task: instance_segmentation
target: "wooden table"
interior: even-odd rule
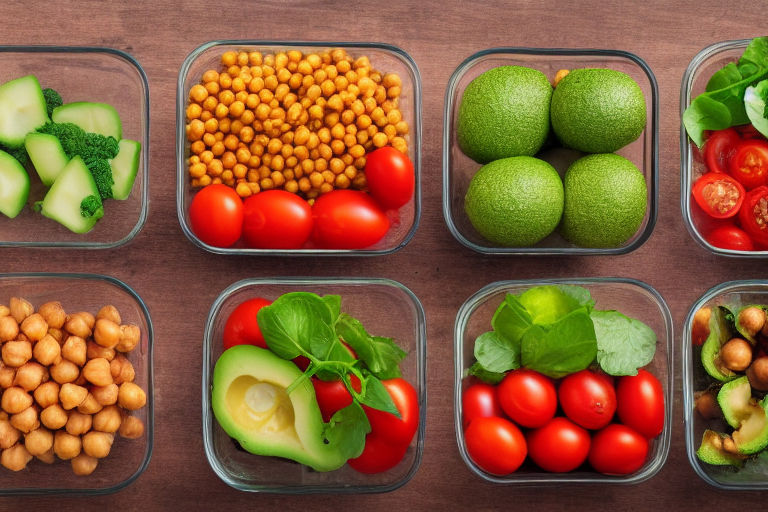
[[[2,250],[3,271],[64,271],[109,273],[133,286],[150,307],[156,333],[155,368],[155,448],[148,470],[129,488],[112,496],[93,498],[17,498],[0,500],[0,509],[42,508],[143,510],[152,509],[363,509],[414,510],[437,509],[589,510],[692,509],[756,506],[763,501],[759,492],[725,493],[714,490],[695,475],[686,458],[683,437],[678,361],[672,448],[666,465],[656,477],[638,486],[569,486],[545,489],[492,486],[476,478],[461,461],[455,442],[452,405],[452,328],[457,309],[468,296],[487,283],[502,279],[580,276],[620,276],[640,279],[659,289],[671,308],[677,332],[691,303],[710,287],[725,280],[765,277],[764,261],[715,257],[698,246],[684,229],[679,206],[679,88],[685,66],[701,48],[716,41],[765,35],[765,22],[758,2],[672,1],[647,0],[633,5],[618,0],[486,2],[454,1],[319,2],[315,0],[183,2],[114,2],[61,0],[57,3],[5,0],[0,8],[3,44],[109,45],[136,56],[149,77],[151,98],[150,213],[145,228],[129,246],[107,251]],[[178,224],[175,207],[175,89],[178,70],[187,53],[202,43],[213,39],[239,39],[381,41],[399,45],[417,61],[423,81],[423,214],[415,238],[402,250],[387,257],[295,259],[223,257],[201,251],[186,239]],[[398,280],[413,290],[425,306],[428,326],[428,399],[426,444],[421,468],[411,482],[395,492],[382,495],[291,497],[242,493],[228,487],[210,470],[202,448],[200,390],[202,330],[210,304],[224,287],[244,277],[283,275],[382,276]],[[463,247],[448,233],[441,212],[441,141],[445,87],[452,71],[469,54],[493,46],[618,48],[645,58],[657,77],[660,93],[660,201],[658,223],[648,243],[629,255],[614,257],[485,257]]]

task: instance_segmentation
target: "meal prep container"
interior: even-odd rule
[[[182,65],[178,79],[176,120],[177,132],[176,143],[177,165],[177,214],[183,233],[196,245],[208,251],[221,254],[258,255],[272,256],[279,255],[333,255],[369,256],[391,254],[405,246],[415,234],[421,214],[421,113],[422,107],[421,78],[415,62],[406,52],[395,46],[379,43],[317,42],[237,40],[220,40],[206,43],[192,51]],[[365,249],[331,249],[305,248],[293,250],[247,248],[241,239],[231,248],[214,247],[203,242],[191,229],[189,213],[189,207],[196,190],[191,187],[187,160],[190,155],[189,143],[186,136],[186,108],[191,87],[200,82],[202,74],[209,69],[219,70],[221,54],[231,50],[259,51],[266,54],[292,50],[304,52],[320,52],[337,48],[345,49],[352,57],[369,56],[372,67],[384,73],[397,73],[402,81],[402,90],[398,106],[409,127],[407,138],[409,151],[408,155],[415,169],[415,187],[413,199],[398,210],[397,215],[389,215],[391,226],[384,238],[375,245]]]
[[[533,255],[596,254],[624,254],[636,249],[649,238],[656,222],[658,197],[658,88],[654,74],[643,60],[631,53],[615,50],[540,49],[509,47],[483,50],[467,58],[453,73],[448,84],[445,100],[443,139],[443,214],[449,230],[460,243],[478,252],[489,254]],[[504,65],[514,65],[534,68],[544,73],[552,82],[557,71],[561,69],[588,68],[609,68],[626,73],[638,83],[645,96],[647,124],[639,138],[616,152],[632,161],[644,174],[647,185],[647,209],[645,217],[635,235],[620,247],[603,249],[577,247],[555,232],[533,247],[519,248],[498,246],[486,240],[474,229],[464,210],[464,199],[471,179],[481,166],[463,153],[459,147],[455,126],[457,122],[459,106],[465,89],[472,80],[489,69]],[[538,154],[553,165],[562,175],[570,164],[583,154],[572,150],[549,148]]]
[[[694,393],[705,389],[715,381],[705,371],[701,362],[701,347],[694,347],[691,339],[693,318],[697,310],[704,306],[730,305],[734,306],[756,304],[768,304],[768,285],[767,281],[745,280],[725,282],[709,290],[692,305],[684,324],[682,334],[683,400],[686,449],[689,461],[695,471],[705,482],[720,489],[741,490],[757,490],[768,489],[768,465],[764,454],[760,456],[762,463],[748,462],[741,468],[737,470],[731,467],[715,466],[704,463],[697,458],[696,452],[701,442],[704,430],[708,428],[721,432],[732,431],[723,420],[705,420],[695,410]]]
[[[713,253],[728,256],[759,258],[768,256],[768,251],[740,251],[715,247],[705,240],[704,236],[694,222],[695,212],[700,209],[693,198],[691,191],[696,179],[707,172],[702,153],[688,137],[685,127],[681,121],[680,128],[681,176],[681,208],[684,222],[689,232],[696,242]],[[717,42],[701,50],[691,61],[682,79],[680,102],[680,113],[681,119],[684,112],[694,98],[705,91],[706,84],[714,73],[730,62],[735,62],[740,58],[751,39]],[[707,217],[704,212],[700,216]]]
[[[418,298],[408,289],[398,282],[379,278],[286,278],[247,279],[234,283],[223,291],[212,305],[205,328],[203,352],[202,400],[203,433],[206,456],[215,473],[228,485],[243,491],[295,494],[314,493],[354,493],[391,491],[407,483],[415,474],[421,461],[425,430],[426,402],[426,329],[424,311]],[[337,294],[341,296],[341,311],[350,314],[361,322],[369,333],[392,338],[408,354],[401,362],[402,377],[414,386],[418,394],[420,415],[418,430],[403,460],[394,469],[373,475],[359,473],[347,465],[335,471],[317,472],[308,467],[286,459],[256,455],[237,449],[234,442],[218,424],[211,409],[211,388],[214,365],[223,351],[222,343],[223,331],[227,318],[240,303],[251,298],[260,297],[273,300],[286,292],[309,291],[320,295]]]
[[[0,487],[0,495],[51,494],[99,495],[116,492],[128,486],[143,473],[149,462],[153,447],[154,402],[153,397],[153,352],[154,338],[152,322],[145,303],[128,285],[112,277],[90,274],[29,273],[25,274],[0,274],[0,304],[7,305],[11,297],[20,297],[30,301],[35,308],[48,301],[60,301],[66,312],[88,311],[94,314],[104,305],[111,304],[118,308],[123,322],[138,325],[141,331],[141,339],[136,348],[127,355],[135,370],[135,381],[147,394],[147,405],[131,414],[141,419],[145,426],[144,435],[137,439],[126,439],[117,434],[111,452],[106,458],[100,459],[97,469],[89,476],[75,476],[68,461],[57,460],[51,466],[33,458],[22,472],[13,472],[1,466],[2,483]]]
[[[36,75],[42,88],[53,88],[60,93],[65,103],[83,101],[108,103],[117,109],[121,119],[124,138],[139,141],[141,146],[139,169],[130,196],[125,200],[105,200],[104,215],[88,234],[73,233],[60,224],[33,211],[31,201],[42,200],[44,189],[34,170],[29,170],[31,181],[29,203],[14,220],[0,215],[0,246],[96,248],[113,248],[124,244],[133,239],[144,226],[148,214],[149,98],[147,77],[138,62],[130,55],[118,49],[87,47],[28,46],[0,46],[0,83],[31,74]]]
[[[666,460],[671,442],[673,389],[674,376],[673,367],[673,331],[671,315],[665,302],[658,292],[645,283],[631,279],[615,278],[575,278],[538,280],[498,281],[485,286],[465,301],[458,311],[454,333],[454,416],[456,436],[461,456],[471,471],[484,480],[495,483],[537,485],[572,483],[635,484],[651,478],[659,471]],[[516,472],[506,476],[491,475],[478,467],[471,459],[466,449],[462,421],[462,394],[470,382],[463,376],[474,360],[473,351],[475,337],[491,329],[491,318],[507,293],[517,294],[538,285],[578,285],[588,289],[594,301],[596,309],[616,310],[628,316],[642,321],[654,331],[657,337],[656,352],[653,361],[645,368],[660,380],[664,390],[665,410],[664,427],[662,433],[650,442],[648,458],[644,466],[635,473],[623,476],[607,476],[591,470],[587,463],[571,473],[551,473],[538,469],[528,458]]]

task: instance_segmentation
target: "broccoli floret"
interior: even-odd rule
[[[53,111],[56,107],[61,106],[63,102],[62,98],[58,92],[50,88],[46,88],[42,90],[44,98],[46,103],[47,111],[48,116],[51,117]]]
[[[111,159],[115,157],[119,150],[119,145],[118,140],[111,136],[104,136],[100,134],[92,133],[85,133],[85,144],[93,157],[96,157],[104,159]]]
[[[88,218],[93,217],[102,207],[102,203],[100,199],[94,195],[89,195],[81,201],[80,210],[82,216]]]
[[[14,157],[22,166],[26,167],[29,162],[29,157],[27,151],[23,145],[19,147],[15,148],[11,148],[0,144],[0,150],[4,151]]]
[[[119,148],[118,142],[114,137],[93,133],[88,133],[78,126],[72,123],[56,123],[50,122],[37,129],[38,132],[54,135],[59,139],[65,152],[70,159],[76,156],[80,156],[86,161],[92,159],[112,159],[117,155]]]
[[[84,161],[92,175],[99,191],[101,199],[105,199],[112,198],[112,186],[114,183],[111,166],[107,160],[99,158],[92,158]]]

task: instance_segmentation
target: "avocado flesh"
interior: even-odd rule
[[[727,382],[733,379],[737,376],[732,370],[725,368],[720,360],[720,350],[723,344],[730,339],[730,330],[726,316],[726,310],[721,306],[712,309],[709,325],[710,332],[705,342],[702,347],[701,356],[702,365],[707,373],[712,377],[721,382]]]
[[[757,402],[751,395],[751,389],[747,376],[742,376],[723,385],[718,395],[717,399],[727,423],[736,430],[732,433],[732,437],[740,453],[745,454],[751,454],[756,453],[768,446],[768,413],[766,409],[768,401]]]
[[[337,469],[346,463],[346,457],[334,446],[326,443],[323,434],[324,424],[310,379],[304,379],[288,394],[286,389],[303,375],[294,363],[280,358],[270,351],[250,345],[239,345],[225,351],[217,361],[214,370],[211,402],[215,417],[225,432],[239,442],[243,449],[254,454],[287,458],[311,467],[317,471],[329,471]]]
[[[697,457],[702,461],[708,464],[724,466],[728,465],[739,467],[743,465],[744,456],[725,451],[722,447],[723,440],[726,436],[712,430],[706,430],[703,435],[701,444],[696,453]]]

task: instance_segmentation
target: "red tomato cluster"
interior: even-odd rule
[[[265,249],[300,249],[308,244],[325,249],[362,249],[380,242],[391,226],[386,210],[396,210],[409,202],[414,195],[415,177],[413,165],[406,155],[388,146],[376,150],[367,155],[365,171],[370,193],[351,190],[337,189],[318,197],[312,206],[298,195],[279,189],[263,191],[242,201],[233,188],[220,184],[207,185],[195,195],[190,206],[190,223],[192,231],[206,244],[217,247],[230,247],[242,239],[247,247]]]
[[[703,175],[693,184],[692,193],[695,202],[692,206],[695,225],[711,245],[720,248],[747,251],[768,249],[768,142],[750,125],[711,132],[704,145],[704,160],[709,172]]]
[[[650,441],[663,431],[665,409],[662,385],[651,373],[641,369],[636,376],[619,377],[615,385],[613,377],[588,370],[578,372],[556,381],[527,368],[511,371],[496,387],[479,381],[467,387],[462,396],[464,436],[467,451],[472,460],[483,470],[494,475],[506,475],[515,471],[529,458],[540,469],[551,472],[570,472],[587,462],[595,470],[603,474],[620,475],[634,473],[646,463]]]

